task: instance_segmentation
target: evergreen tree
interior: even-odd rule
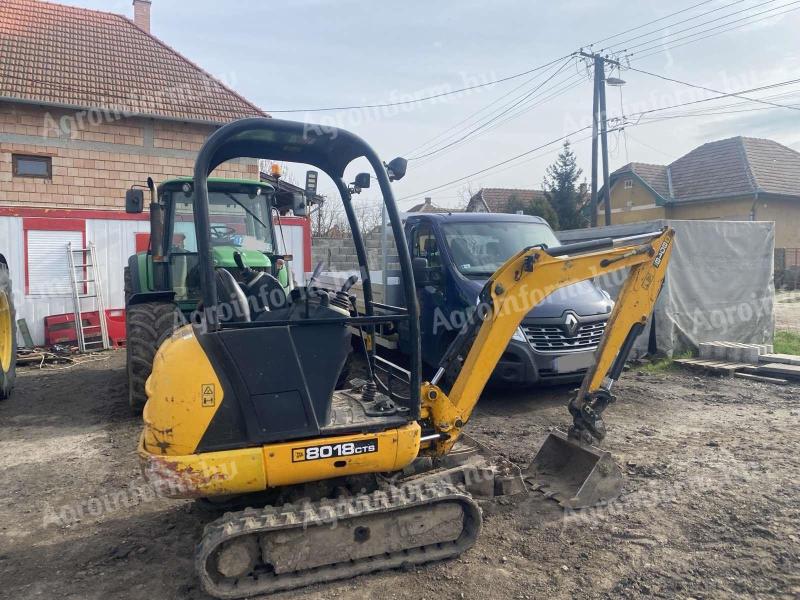
[[[562,150],[554,163],[547,168],[543,183],[543,189],[548,200],[558,217],[558,222],[561,229],[572,229],[584,227],[588,224],[585,216],[580,213],[580,195],[577,182],[583,172],[577,165],[576,158],[571,149],[569,141],[565,141]]]
[[[508,212],[513,213],[520,211],[526,215],[538,216],[546,220],[554,230],[559,230],[559,218],[555,210],[547,200],[539,198],[535,198],[531,201],[526,203],[521,200],[514,194],[509,197],[508,204]]]

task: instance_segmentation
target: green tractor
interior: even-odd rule
[[[200,275],[194,219],[194,191],[191,177],[167,180],[156,189],[152,179],[148,178],[147,187],[150,191],[150,241],[148,250],[129,257],[124,274],[127,340],[127,367],[130,406],[139,413],[146,402],[145,383],[151,372],[154,356],[160,344],[178,327],[191,320],[200,299]],[[294,287],[291,272],[287,263],[292,257],[278,254],[272,213],[291,208],[297,216],[305,213],[305,194],[279,190],[270,184],[249,180],[210,178],[208,182],[210,218],[209,236],[215,267],[229,271],[241,286],[262,290],[263,310],[270,310],[270,298],[283,298]],[[136,186],[126,192],[126,212],[141,213],[144,209],[144,188]],[[270,289],[282,288],[283,294],[270,294]]]

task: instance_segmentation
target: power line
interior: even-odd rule
[[[397,201],[402,201],[422,195],[462,181],[469,178],[483,173],[501,166],[525,156],[529,155],[541,149],[567,139],[570,136],[590,128],[592,126],[586,126],[563,136],[556,138],[536,147],[487,167],[448,182],[411,195],[400,198]]]
[[[413,152],[432,143],[443,136],[452,139],[452,136],[447,136],[448,132],[457,128],[462,124],[469,121],[475,116],[484,111],[497,102],[526,84],[522,84],[478,111],[472,114],[452,127],[445,130],[433,138],[414,148],[411,152]],[[636,27],[626,30],[593,43],[592,45],[621,36],[648,26],[648,25],[668,19],[679,14],[684,13],[692,9],[709,3],[709,1],[705,1],[699,3]],[[746,0],[736,0],[735,2],[722,6],[667,26],[672,28],[676,25],[728,8]],[[468,132],[464,137],[446,145],[427,153],[411,159],[413,160],[437,153],[443,149],[456,145],[470,136],[473,132]],[[662,30],[662,29],[653,31],[630,38],[614,45],[626,44],[630,41],[644,37],[650,36]],[[484,123],[474,131],[482,130],[492,121],[501,115],[495,115],[488,123]],[[519,115],[526,111],[519,111],[517,114],[501,121],[497,125],[504,123],[513,118]],[[778,0],[770,0],[761,4],[767,4]],[[731,13],[722,18],[727,18],[737,13]],[[744,10],[750,10],[754,7],[750,7]],[[715,21],[709,21],[703,24],[711,23]],[[507,110],[513,109],[513,106]]]
[[[747,0],[735,0],[737,1],[716,8],[683,20],[672,23],[666,26],[628,39],[613,45],[606,49],[615,48],[624,45],[626,46],[620,51],[630,50],[634,48],[652,43],[653,40],[647,40],[634,45],[630,47],[627,46],[630,42],[643,38],[650,37],[679,25],[693,21],[702,17],[731,7]],[[741,9],[728,14],[719,16],[715,18],[677,31],[669,34],[670,36],[711,24],[759,7],[776,2],[778,0],[767,0],[758,4]]]
[[[561,85],[552,86],[526,101],[527,106],[524,104],[517,107],[516,112],[508,114],[500,120],[490,124],[471,137],[464,140],[452,147],[437,154],[428,160],[421,163],[417,166],[425,165],[454,150],[456,146],[466,143],[479,137],[499,127],[512,120],[517,118],[552,99],[569,91],[584,82],[582,76],[578,75],[578,81],[574,82],[576,75],[573,74],[560,82]],[[538,96],[539,100],[530,105],[529,102]],[[549,91],[549,94],[542,96]]]
[[[723,24],[666,42],[660,42],[639,50],[635,54],[635,60],[641,60],[650,56],[690,44],[731,31],[738,29],[800,9],[800,7],[791,8],[780,12],[774,12],[786,7],[797,4],[797,2],[792,2],[774,8]],[[772,13],[757,19],[752,19],[752,17],[765,14],[766,13]],[[714,30],[716,32],[705,35],[701,35]],[[689,40],[682,43],[675,44],[682,40]],[[734,23],[740,23],[735,26]]]
[[[521,98],[515,102],[509,107],[482,124],[473,129],[457,139],[445,145],[428,152],[408,159],[411,160],[417,160],[434,155],[464,140],[483,128],[487,126],[501,117],[517,106],[548,83],[566,67],[570,60],[568,59],[563,62],[559,68],[542,82]]]
[[[399,198],[398,202],[418,197],[431,192],[448,187],[512,162],[518,159],[529,155],[541,149],[567,139],[576,134],[591,128],[591,126],[586,126],[549,141],[536,147],[469,174],[419,192]],[[741,97],[741,94],[775,88],[800,82],[800,78],[730,93],[721,93],[721,95],[709,98],[686,102],[632,114],[631,117],[636,116],[640,118],[645,115],[661,111],[715,100],[726,97]],[[656,121],[638,121],[634,123],[627,123],[608,129],[608,132],[614,132],[626,127],[634,127],[645,123],[649,124]],[[787,109],[788,105],[777,105],[773,108],[781,107]]]
[[[472,120],[476,116],[485,111],[490,107],[527,85],[542,75],[542,73],[538,73],[497,98],[488,104],[479,109],[452,126],[447,128],[433,137],[423,142],[406,152],[400,155],[405,156],[411,155],[418,150],[430,145],[436,140],[443,137],[448,140],[451,136],[446,135],[448,132],[456,130],[462,125]]]
[[[653,24],[683,13],[703,5],[711,3],[716,0],[706,0],[669,14],[665,16],[648,22],[633,28],[628,29],[621,32],[596,41],[588,45],[593,46],[609,40],[643,28]]]
[[[740,94],[754,91],[760,91],[764,89],[769,89],[773,86],[785,85],[799,81],[800,79],[791,80],[788,82],[784,82],[777,84],[770,84],[770,86],[763,86],[742,92],[732,93],[726,93],[719,90],[661,75],[633,67],[629,67],[630,70],[658,78],[663,80],[688,86],[694,88],[722,95],[716,98],[729,97],[734,97],[753,102],[783,108],[787,108],[793,110],[799,110],[795,107],[776,103],[765,100],[743,96]],[[695,101],[700,102],[705,100]]]
[[[512,75],[487,82],[449,91],[413,99],[403,101],[384,103],[330,107],[320,107],[297,109],[279,109],[275,110],[269,109],[266,112],[273,113],[319,112],[392,107],[418,103],[472,90],[495,85],[508,81],[513,80],[546,68],[563,60],[570,57],[572,54],[568,54],[542,65]]]

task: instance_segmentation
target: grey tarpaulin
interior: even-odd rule
[[[774,289],[773,280],[774,238],[774,223],[706,220],[658,220],[625,225],[556,232],[563,243],[567,243],[612,236],[616,238],[657,230],[668,224],[676,230],[675,244],[664,287],[650,322],[634,347],[632,357],[642,356],[650,349],[669,356],[689,350],[697,350],[699,343],[709,341],[730,341],[748,343],[772,343],[774,323],[773,316]],[[611,274],[598,281],[614,298],[624,278],[623,274]]]

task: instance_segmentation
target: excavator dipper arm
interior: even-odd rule
[[[666,228],[660,232],[625,240],[607,239],[559,247],[548,251],[540,247],[525,249],[507,261],[486,284],[471,324],[464,329],[447,352],[434,382],[422,385],[423,416],[428,418],[440,438],[432,440],[428,452],[434,455],[445,455],[457,440],[503,352],[525,315],[550,294],[559,288],[626,268],[631,269],[620,292],[596,355],[596,363],[586,374],[578,395],[569,405],[574,421],[569,435],[587,443],[605,436],[601,414],[613,398],[610,393],[613,381],[618,378],[637,335],[643,330],[662,287],[674,239],[674,231]],[[447,394],[435,383],[444,371],[454,372],[453,361],[461,363],[457,378]]]

